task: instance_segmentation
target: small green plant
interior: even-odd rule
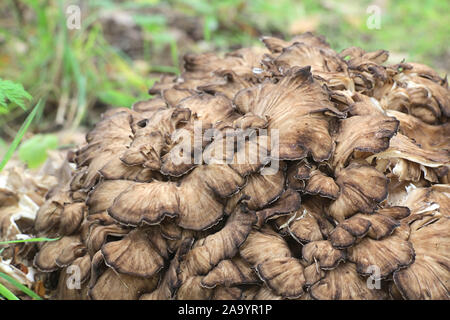
[[[56,135],[48,134],[38,134],[23,142],[20,146],[18,150],[19,159],[27,164],[28,167],[32,169],[40,166],[46,160],[47,156],[47,150],[56,149],[58,146],[58,138]]]
[[[26,110],[25,104],[26,100],[31,100],[32,96],[25,90],[22,84],[13,82],[14,81],[6,80],[0,78],[0,114],[4,114],[9,112],[12,107],[18,106],[25,110]]]

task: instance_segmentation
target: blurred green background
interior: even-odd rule
[[[450,2],[439,0],[381,0],[377,1],[287,0],[268,1],[220,0],[209,1],[191,0],[137,0],[133,1],[95,0],[78,1],[48,0],[2,0],[0,6],[0,160],[15,137],[19,158],[31,167],[37,167],[45,160],[46,150],[60,147],[65,144],[58,138],[57,133],[63,131],[75,132],[81,128],[92,126],[107,107],[129,107],[135,101],[148,97],[147,90],[162,72],[179,73],[182,55],[187,52],[226,51],[259,43],[258,38],[264,35],[273,35],[285,38],[307,31],[323,34],[334,49],[338,51],[350,46],[359,46],[367,50],[386,49],[391,53],[390,62],[415,61],[429,64],[443,76],[450,70],[450,50],[448,45],[450,38]],[[69,29],[66,25],[71,12],[66,10],[72,4],[80,7],[80,29]],[[367,22],[372,17],[371,4],[380,10],[380,29],[369,28]],[[31,117],[30,112],[39,100],[41,102]],[[24,129],[26,124],[30,125],[26,134]]]

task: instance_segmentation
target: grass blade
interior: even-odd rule
[[[43,238],[34,238],[18,240],[0,241],[0,245],[4,245],[17,243],[34,242],[47,242],[56,241],[60,239],[61,238],[45,238],[41,237]]]
[[[8,289],[0,283],[0,296],[2,296],[8,300],[21,300],[16,296]]]
[[[15,279],[4,273],[0,272],[0,277],[6,280],[16,287],[18,289],[32,298],[38,300],[43,300],[41,297],[27,287],[22,284]]]
[[[28,116],[16,135],[13,141],[7,151],[4,157],[0,163],[0,171],[2,171],[5,166],[12,156],[20,143],[23,137],[34,118],[38,110],[39,109],[40,109],[42,100],[39,100],[39,101]]]

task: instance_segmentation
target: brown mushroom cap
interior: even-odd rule
[[[324,240],[314,241],[307,244],[302,248],[302,254],[303,258],[308,264],[317,263],[320,268],[326,270],[333,269],[337,267],[339,263],[345,260],[346,256],[345,251],[339,250],[333,247],[330,241]]]
[[[409,209],[406,207],[391,207],[378,210],[377,213],[369,215],[361,214],[357,214],[341,223],[334,229],[330,235],[330,239],[334,247],[339,248],[346,248],[352,246],[359,239],[367,235],[369,237],[375,240],[378,240],[386,237],[392,234],[396,228],[400,226],[399,220],[409,215]]]
[[[399,123],[396,119],[383,116],[369,115],[371,116],[354,116],[341,120],[339,131],[335,140],[337,143],[336,149],[333,156],[333,166],[338,170],[344,167],[352,153],[356,150],[366,152],[377,153],[386,150],[389,146],[389,142],[397,131]]]
[[[330,215],[337,220],[341,221],[359,211],[365,213],[373,213],[377,207],[377,205],[387,197],[388,191],[388,181],[383,173],[368,165],[356,163],[351,163],[350,165],[337,174],[336,182],[340,189],[340,193],[335,202],[332,202],[329,208]]]
[[[136,277],[124,274],[117,274],[113,269],[107,269],[96,281],[94,286],[89,289],[89,297],[94,300],[136,300],[139,296],[147,291],[152,291],[157,285],[159,279],[156,277],[144,278]]]
[[[287,189],[280,197],[278,200],[271,204],[271,206],[264,209],[256,212],[257,218],[258,219],[257,226],[261,227],[270,220],[278,218],[280,216],[288,214],[295,211],[299,209],[300,205],[300,197],[299,193],[291,189]]]
[[[213,292],[209,289],[202,286],[201,282],[203,278],[202,276],[191,276],[184,281],[179,288],[177,292],[177,300],[209,300]]]
[[[304,292],[303,287],[305,283],[304,269],[301,263],[296,259],[292,257],[281,257],[266,261],[260,264],[258,264],[257,269],[258,274],[263,281],[267,284],[267,286],[273,290],[275,294],[282,296],[284,298],[299,298]]]
[[[315,35],[310,32],[307,32],[300,35],[296,36],[289,41],[287,41],[274,37],[263,37],[261,40],[270,51],[274,53],[279,53],[285,48],[289,47],[295,43],[302,43],[306,44],[310,46],[318,47],[324,49],[329,49],[330,45],[326,41],[324,37]]]
[[[107,243],[102,246],[101,251],[105,259],[105,263],[119,273],[146,278],[152,277],[154,275],[164,266],[164,260],[159,251],[151,242],[147,233],[144,230],[136,229],[126,235],[122,240],[110,242]]]
[[[359,243],[348,249],[348,259],[356,264],[357,270],[361,274],[371,274],[371,266],[377,266],[379,269],[379,277],[383,279],[395,271],[410,265],[414,260],[415,254],[413,245],[399,236],[394,232],[394,234],[386,238],[380,240],[376,240],[369,238],[365,238]]]
[[[365,279],[358,275],[355,265],[351,263],[345,263],[332,270],[326,272],[325,277],[311,286],[309,292],[313,299],[328,300],[376,300],[387,299],[386,293],[381,290],[371,289],[368,287]]]
[[[242,206],[234,212],[227,221],[226,225],[218,232],[198,240],[190,251],[186,253],[185,257],[180,264],[180,272],[185,277],[193,275],[204,274],[208,272],[218,264],[222,260],[231,258],[237,253],[239,248],[247,238],[256,220],[255,214]]]
[[[34,264],[39,270],[48,271],[46,272],[57,270],[59,267],[57,263],[59,256],[69,255],[69,257],[65,257],[64,262],[65,266],[77,258],[76,253],[77,251],[79,257],[85,254],[78,250],[76,251],[71,250],[64,252],[64,250],[70,246],[74,246],[78,248],[79,245],[81,245],[79,235],[73,236],[65,236],[58,240],[45,243],[37,254],[34,259]]]
[[[90,276],[91,266],[91,261],[90,256],[87,254],[74,260],[71,265],[61,270],[56,294],[53,298],[59,300],[80,300],[87,299],[88,295],[87,296],[88,286],[84,284],[86,283]],[[73,277],[74,271],[79,275],[80,288],[72,288],[67,285]]]
[[[332,140],[328,132],[328,117],[323,115],[325,111],[333,115],[343,117],[343,114],[332,105],[323,89],[313,80],[309,67],[303,68],[294,68],[277,84],[266,82],[258,86],[242,90],[236,95],[234,102],[238,110],[244,114],[250,112],[261,117],[269,117],[267,130],[277,129],[279,133],[279,159],[300,159],[306,157],[310,152],[316,161],[326,160],[331,156]],[[292,99],[296,96],[302,99]]]
[[[258,173],[252,174],[248,176],[245,186],[238,192],[233,195],[228,201],[225,210],[228,214],[234,210],[237,204],[242,198],[246,198],[249,209],[254,210],[261,209],[278,199],[284,190],[285,176],[283,170],[279,169],[275,174],[267,175],[262,175]]]
[[[378,159],[384,159],[393,157],[406,159],[413,162],[429,167],[436,167],[445,165],[449,165],[450,150],[434,149],[429,150],[422,148],[407,137],[401,134],[398,134],[390,140],[390,147],[384,151],[368,158],[369,162],[374,156]]]
[[[306,184],[304,191],[309,194],[316,195],[333,199],[337,198],[340,190],[338,185],[335,183],[334,179],[326,175],[319,170],[313,170],[310,174],[309,178]]]
[[[258,283],[259,280],[254,272],[250,267],[250,265],[238,256],[234,258],[229,260],[223,260],[202,279],[201,285],[207,288],[214,288],[217,286],[224,286],[228,287],[245,284],[251,284]]]
[[[302,203],[300,209],[295,214],[294,218],[287,223],[289,233],[293,238],[299,242],[307,242],[323,240],[324,238],[328,237],[329,233],[334,229],[331,223],[327,220],[323,204],[319,199],[311,198]]]
[[[409,240],[414,247],[415,253],[415,261],[408,268],[399,270],[394,273],[394,278],[395,284],[404,298],[417,300],[418,299],[449,299],[450,263],[450,244],[448,231],[450,220],[447,218],[442,218],[434,222],[421,227],[420,221],[413,223],[411,233]]]
[[[285,240],[270,228],[266,226],[259,231],[252,230],[247,239],[240,249],[240,255],[253,266],[255,266],[271,259],[279,257],[291,257],[290,251]]]
[[[37,213],[34,225],[34,229],[38,232],[56,233],[60,226],[60,222],[62,211],[63,213],[65,203],[72,201],[68,192],[59,192],[45,202],[39,209]]]

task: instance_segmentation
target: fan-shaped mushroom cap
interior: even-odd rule
[[[88,286],[84,284],[86,283],[90,276],[91,262],[90,256],[87,254],[83,256],[76,259],[72,262],[70,266],[61,270],[58,283],[56,294],[53,298],[59,300],[80,300],[87,299]],[[80,287],[75,286],[73,287],[68,286],[68,283],[72,280],[79,281]],[[75,272],[77,279],[74,278]]]
[[[240,249],[240,255],[253,266],[258,265],[266,261],[280,257],[291,257],[291,253],[284,239],[270,228],[266,226],[259,231],[252,230],[247,239]]]
[[[310,287],[309,292],[313,299],[328,300],[379,300],[388,298],[383,290],[370,289],[366,280],[357,274],[355,265],[351,263],[344,263],[346,264],[341,264],[336,268],[326,272],[326,275],[320,280]]]
[[[202,276],[191,276],[184,281],[179,288],[176,295],[178,300],[209,300],[214,292],[210,289],[206,288],[201,285],[201,282],[203,278]]]
[[[107,180],[98,184],[89,195],[86,203],[89,208],[89,213],[92,214],[104,211],[108,209],[113,203],[115,198],[126,189],[133,184],[133,181],[125,180]]]
[[[171,108],[157,111],[148,119],[146,125],[135,132],[133,140],[129,147],[119,159],[127,165],[142,165],[154,170],[159,170],[161,163],[161,154],[168,144],[166,139],[172,134],[180,123],[188,121],[191,116],[191,110],[184,108]]]
[[[291,189],[287,189],[280,197],[277,201],[276,201],[270,206],[262,210],[256,212],[257,217],[258,221],[256,225],[261,228],[266,222],[270,220],[275,219],[280,216],[288,214],[295,211],[299,209],[300,205],[300,197],[299,193]]]
[[[267,285],[267,286],[273,290],[275,294],[282,296],[284,298],[298,298],[304,293],[303,288],[305,282],[304,269],[301,263],[296,259],[292,257],[281,257],[269,260],[257,265],[257,272],[260,277]]]
[[[375,240],[367,237],[354,246],[348,249],[348,259],[356,264],[358,273],[363,274],[372,274],[372,266],[376,266],[379,270],[379,277],[383,279],[395,271],[410,265],[414,260],[415,255],[413,245],[409,242],[402,238],[395,232],[390,236],[380,240]]]
[[[313,80],[309,67],[303,68],[294,68],[277,84],[266,82],[258,86],[242,90],[236,95],[234,102],[238,110],[244,114],[250,112],[261,117],[269,117],[267,130],[277,130],[279,134],[279,159],[300,159],[306,157],[310,152],[316,161],[322,161],[329,158],[333,147],[332,140],[328,132],[328,117],[322,114],[326,112],[332,115],[342,117],[342,113],[331,104],[324,90]]]
[[[283,170],[281,169],[274,174],[268,175],[262,175],[258,173],[252,174],[247,177],[246,185],[238,192],[233,195],[228,201],[225,210],[228,214],[234,210],[238,202],[243,198],[247,198],[249,200],[246,202],[250,210],[258,210],[277,200],[284,191],[285,177]]]
[[[228,70],[232,70],[240,77],[254,77],[253,69],[260,67],[260,62],[263,56],[267,51],[266,49],[259,47],[253,48],[245,48],[226,54],[224,58],[219,57],[215,54],[209,53],[197,55],[189,54],[184,57],[186,72],[182,76],[186,78],[201,78],[210,75],[213,71]]]
[[[197,88],[199,90],[213,94],[222,94],[232,101],[237,92],[241,90],[252,86],[254,82],[249,79],[240,77],[232,70],[218,70],[214,72],[215,78],[210,81],[207,81],[206,84],[199,85]],[[260,69],[256,69],[257,71],[262,70]],[[256,70],[254,68],[253,72]]]
[[[217,286],[224,286],[228,287],[245,284],[252,284],[260,282],[256,275],[250,267],[244,260],[239,257],[234,258],[229,260],[223,260],[202,279],[201,285],[207,288],[213,288]]]
[[[135,229],[126,235],[122,240],[105,243],[102,247],[101,250],[107,265],[117,271],[118,273],[147,278],[156,274],[164,266],[164,259],[151,242],[147,233],[143,230],[139,229]]]
[[[303,286],[305,282],[303,274],[303,267],[298,260],[292,257],[286,242],[276,233],[268,227],[265,227],[259,231],[252,231],[246,241],[240,249],[240,253],[243,258],[256,268],[261,279],[278,295],[288,298],[296,298],[303,294]]]
[[[431,150],[422,148],[407,137],[401,134],[398,134],[391,139],[389,148],[385,151],[372,156],[367,159],[369,161],[375,157],[378,159],[401,158],[429,167],[436,167],[450,164],[450,149]],[[446,145],[450,145],[450,142]]]
[[[374,212],[378,204],[386,198],[388,193],[388,181],[384,175],[376,169],[368,165],[356,163],[352,163],[337,174],[336,182],[340,189],[340,193],[336,200],[329,207],[329,214],[339,222],[359,211],[365,213],[370,213]]]
[[[335,140],[337,144],[333,157],[333,166],[337,172],[344,167],[355,150],[358,151],[376,153],[386,150],[389,146],[389,142],[397,131],[399,123],[395,118],[371,115],[369,116],[353,116],[340,121],[340,127]]]
[[[417,76],[428,79],[443,86],[445,85],[446,81],[446,79],[441,78],[438,73],[428,66],[425,65],[420,63],[414,62],[410,62],[405,65],[404,64],[404,69],[403,73],[410,76]]]
[[[337,267],[339,263],[345,260],[346,256],[345,251],[340,250],[333,248],[331,242],[326,240],[320,240],[311,242],[302,247],[302,252],[303,258],[308,264],[317,263],[320,268],[326,270],[333,269]]]
[[[193,275],[205,274],[217,265],[222,260],[231,258],[237,253],[239,248],[247,238],[256,220],[255,214],[241,207],[234,212],[227,221],[226,225],[218,232],[201,239],[195,242],[193,247],[190,251],[186,253],[184,260],[180,264],[180,271],[184,278]]]
[[[64,249],[68,248],[70,245],[72,249],[74,245],[77,249],[81,244],[79,235],[75,235],[73,236],[65,236],[58,240],[45,243],[37,254],[34,259],[34,265],[40,270],[46,271],[48,272],[57,270],[59,267],[57,263],[57,260],[60,256],[69,255],[69,257],[64,257],[65,264],[70,263],[78,257],[84,255],[84,252],[79,250],[75,251],[71,250],[64,252]]]
[[[72,178],[71,187],[73,191],[80,189],[88,189],[92,187],[100,177],[99,171],[108,163],[119,154],[126,150],[126,146],[130,145],[132,132],[131,128],[132,118],[131,111],[118,111],[107,116],[97,124],[95,128],[86,136],[87,146],[79,149],[76,153],[74,161],[80,167],[85,167],[84,170],[80,171]]]
[[[280,70],[287,70],[294,66],[304,67],[310,65],[312,73],[319,72],[338,72],[345,71],[347,66],[344,61],[340,59],[337,55],[330,50],[308,45],[307,44],[298,42],[288,47],[284,48],[281,54],[273,60],[273,64]]]
[[[328,48],[312,46],[301,42],[296,42],[290,46],[283,48],[282,53],[272,60],[263,61],[274,74],[284,74],[294,66],[304,67],[311,66],[311,70],[314,78],[321,82],[325,82],[328,87],[335,89],[346,89],[354,91],[354,83],[347,71],[347,65],[334,51]]]
[[[400,123],[399,128],[399,132],[413,140],[423,148],[429,150],[439,150],[444,149],[447,153],[450,148],[450,125],[448,122],[440,125],[430,125],[411,115],[389,109],[386,114],[397,119]]]
[[[333,247],[341,249],[348,247],[354,244],[357,238],[366,235],[371,225],[371,221],[363,217],[359,217],[356,215],[339,224],[332,232],[330,235],[330,240],[333,246]]]
[[[158,277],[143,278],[122,274],[118,274],[112,269],[107,269],[104,273],[100,275],[93,286],[91,286],[88,292],[90,298],[94,300],[135,300],[144,293],[151,291],[156,287],[159,279]]]
[[[86,224],[87,229],[84,235],[83,239],[85,243],[89,253],[92,255],[101,249],[102,246],[105,242],[108,236],[122,236],[128,233],[130,230],[119,225],[115,224],[109,224],[103,225],[99,224],[99,221],[95,221]]]
[[[76,258],[81,257],[85,255],[87,250],[86,249],[85,245],[80,242],[71,242],[69,245],[65,246],[59,254],[55,261],[56,265],[61,268],[61,267],[65,267],[72,263]]]
[[[157,288],[150,293],[146,293],[140,296],[140,300],[164,300],[173,299],[176,291],[181,284],[180,273],[180,264],[186,254],[191,248],[194,238],[185,238],[182,242],[177,250],[175,255],[167,269],[162,279]]]
[[[39,232],[56,233],[60,225],[61,215],[64,209],[64,205],[72,200],[68,192],[59,192],[45,202],[39,209],[37,213],[34,225],[34,229]]]
[[[324,37],[315,35],[310,32],[307,32],[300,35],[296,36],[289,41],[287,41],[274,37],[262,37],[261,40],[270,51],[274,53],[279,53],[285,48],[290,46],[296,43],[303,43],[310,46],[318,47],[324,49],[329,49],[330,45],[326,41]]]
[[[149,168],[145,168],[140,166],[132,166],[126,165],[118,158],[113,158],[102,168],[98,171],[105,180],[129,180],[141,182],[146,182],[150,181],[153,177],[159,177],[158,172],[153,171]]]
[[[450,187],[445,184],[436,184],[429,187],[418,187],[412,184],[408,185],[405,191],[398,195],[394,195],[396,199],[387,199],[393,202],[394,200],[400,205],[410,208],[411,215],[406,219],[404,219],[410,223],[417,219],[421,219],[425,216],[432,219],[436,216],[449,216],[450,208],[450,203],[448,195],[450,192]]]
[[[287,226],[290,235],[299,242],[309,242],[322,240],[327,237],[333,229],[333,227],[326,217],[323,202],[316,198],[311,198],[302,203],[300,209],[295,214],[292,220],[288,221]]]
[[[399,270],[394,273],[394,278],[395,284],[405,299],[450,299],[449,291],[450,287],[450,258],[449,254],[450,250],[450,239],[448,231],[450,224],[450,219],[443,217],[431,223],[423,225],[420,220],[412,224],[409,240],[414,247],[415,253],[415,260],[408,268]]]
[[[82,222],[86,215],[87,208],[85,203],[81,202],[70,203],[65,205],[62,213],[60,218],[58,232],[61,235],[69,235],[73,234],[78,231],[82,223]]]
[[[311,172],[314,169],[312,165],[307,162],[306,159],[304,159],[287,168],[287,181],[286,183],[288,187],[297,190],[304,190],[306,185],[306,181],[310,178]]]
[[[381,239],[391,235],[395,228],[400,226],[399,220],[409,215],[409,209],[406,207],[392,207],[378,210],[377,213],[369,215],[363,214],[357,214],[339,224],[330,235],[330,240],[335,248],[344,248],[352,246],[357,240],[367,235],[369,237],[375,240]]]
[[[315,195],[319,195],[326,198],[335,199],[338,197],[340,191],[339,187],[335,182],[333,178],[326,175],[319,170],[316,169],[311,172],[308,180],[305,187],[304,191],[309,194]]]

